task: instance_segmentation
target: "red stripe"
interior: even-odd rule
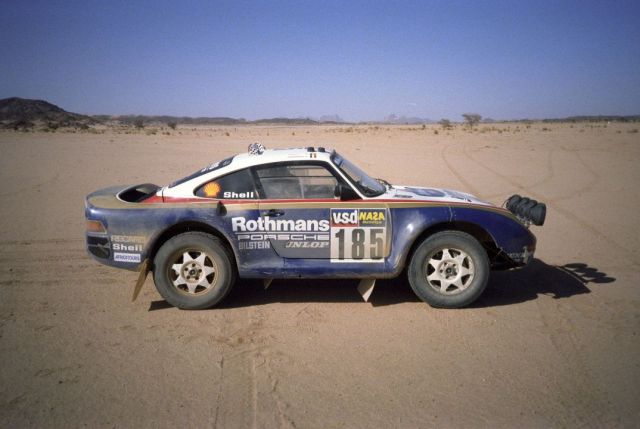
[[[452,205],[458,203],[432,200],[394,199],[379,199],[342,201],[334,199],[267,199],[261,200],[257,199],[247,200],[236,199],[232,200],[201,198],[165,197],[153,196],[141,202],[144,203],[165,203],[169,204],[192,203],[206,203],[211,204],[219,201],[226,205],[254,203],[266,204],[281,203],[294,203],[298,204],[311,203],[360,204],[364,205],[374,203],[408,203],[423,204]],[[490,208],[508,212],[508,210],[500,207],[471,203],[459,203],[465,206]]]

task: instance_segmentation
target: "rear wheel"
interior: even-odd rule
[[[154,259],[154,280],[157,290],[170,304],[182,309],[202,309],[212,307],[221,301],[230,291],[235,281],[235,271],[232,261],[232,257],[219,239],[208,234],[197,232],[188,232],[174,237],[164,243],[157,253]]]
[[[418,247],[411,260],[408,272],[408,278],[411,286],[418,297],[433,307],[448,308],[458,308],[468,305],[477,299],[484,290],[488,282],[489,270],[488,258],[484,249],[476,239],[470,235],[459,231],[445,231],[433,235],[428,238]]]

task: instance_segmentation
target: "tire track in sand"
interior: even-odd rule
[[[594,226],[581,219],[569,210],[558,205],[558,199],[553,199],[546,203],[559,213],[575,223],[618,250],[626,254],[634,254],[635,251],[627,248],[614,240]],[[512,186],[517,189],[531,196],[539,201],[546,201],[545,196],[525,186],[504,174],[501,173],[474,158],[466,152],[463,145],[462,153],[475,163]],[[634,266],[640,268],[640,262],[630,259],[629,263]],[[457,177],[461,175],[457,171],[453,173]],[[445,161],[449,167],[455,170],[447,161]],[[583,190],[585,193],[587,190]]]
[[[468,190],[474,195],[480,195],[480,192],[470,182],[465,179],[463,175],[459,173],[457,169],[453,165],[453,164],[448,161],[446,153],[448,148],[449,148],[453,145],[444,145],[441,151],[441,157],[449,170],[464,186]]]
[[[619,427],[620,421],[616,418],[617,414],[608,398],[608,393],[601,388],[593,378],[589,369],[584,360],[584,350],[582,350],[576,337],[574,324],[569,316],[562,311],[562,305],[556,301],[550,304],[548,300],[539,300],[535,300],[539,315],[549,339],[562,360],[562,365],[569,366],[566,373],[572,375],[570,385],[566,384],[561,380],[554,380],[557,386],[553,390],[561,395],[559,399],[566,412],[561,416],[565,420],[562,426],[579,427],[593,426],[598,427]]]
[[[562,393],[560,400],[565,403],[567,421],[563,423],[569,426],[585,426],[594,424],[599,427],[614,427],[618,425],[619,421],[612,421],[607,417],[616,415],[607,399],[607,393],[599,388],[585,362],[574,332],[573,323],[568,315],[562,313],[560,304],[549,307],[549,303],[536,300],[537,309],[549,339],[562,359],[574,368],[571,373],[577,375],[573,380],[580,388],[580,394],[576,395],[571,389],[567,388],[560,383],[558,387]],[[468,159],[513,186],[524,191],[541,201],[544,197],[505,175],[493,169],[471,156],[463,144],[462,152]],[[565,210],[553,203],[555,209],[587,229],[602,237],[603,233]],[[586,192],[593,187],[599,179],[599,175],[585,164],[583,159],[576,154],[580,163],[595,178],[580,191]],[[549,173],[545,179],[531,186],[537,186],[548,180],[553,180],[555,175],[552,165],[553,157],[547,156]],[[454,167],[447,163],[456,177],[463,176]],[[624,248],[612,240],[605,237],[612,244],[624,250]],[[549,201],[555,202],[558,198]]]

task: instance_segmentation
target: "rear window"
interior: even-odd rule
[[[174,187],[189,181],[198,177],[205,174],[230,165],[234,157],[233,156],[218,162],[209,165],[199,170],[188,176],[178,180],[170,184],[169,187],[170,188]]]
[[[248,169],[243,169],[215,179],[204,184],[195,191],[196,195],[203,198],[226,199],[258,199],[258,194],[255,189],[252,175]]]

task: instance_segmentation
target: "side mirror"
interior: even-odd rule
[[[340,183],[335,188],[334,196],[339,197],[341,201],[355,200],[360,198],[356,192],[350,187]]]

